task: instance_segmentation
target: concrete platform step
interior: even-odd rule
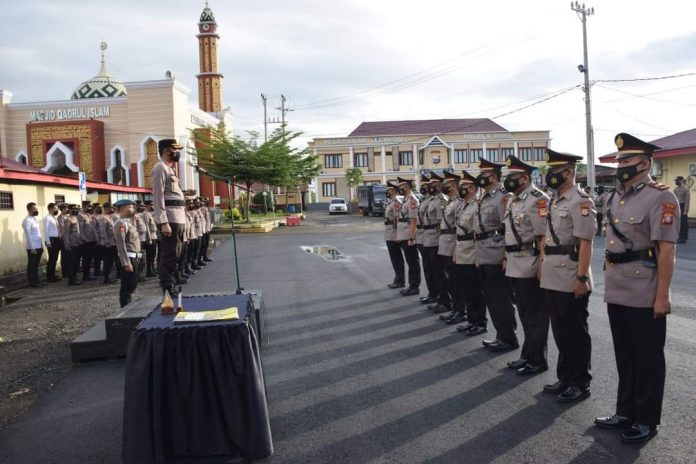
[[[94,326],[71,342],[70,346],[72,363],[82,363],[109,360],[116,358],[116,354],[107,340],[105,324],[103,321]]]

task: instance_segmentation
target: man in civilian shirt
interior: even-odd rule
[[[29,202],[26,207],[28,214],[21,224],[26,238],[26,248],[28,260],[27,267],[27,273],[29,286],[33,288],[38,288],[43,287],[39,280],[39,265],[43,251],[40,227],[37,217],[39,212],[35,202]]]
[[[43,219],[44,238],[48,254],[48,259],[46,271],[46,282],[57,282],[61,280],[55,276],[55,272],[56,266],[62,245],[61,242],[61,236],[56,218],[59,212],[55,203],[48,203],[48,212]]]

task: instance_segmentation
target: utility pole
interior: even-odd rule
[[[264,140],[266,143],[268,139],[267,128],[268,123],[267,112],[267,99],[266,97],[262,92],[261,97],[263,105],[264,125]]]
[[[577,13],[582,23],[583,31],[583,44],[584,64],[578,66],[578,70],[584,74],[585,110],[586,108],[586,131],[587,153],[587,176],[588,184],[594,192],[595,184],[595,171],[594,154],[593,131],[591,119],[591,102],[590,91],[591,93],[588,64],[587,29],[586,25],[587,17],[595,13],[593,7],[587,8],[585,4],[581,4],[577,1],[571,2],[571,9]]]
[[[286,98],[282,93],[281,96],[281,129],[284,136],[285,132],[285,121],[286,107],[285,109]]]

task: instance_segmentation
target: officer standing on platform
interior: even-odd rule
[[[417,231],[416,226],[418,210],[418,201],[412,192],[412,180],[397,177],[399,192],[404,198],[399,212],[397,226],[397,239],[400,243],[408,266],[408,288],[401,290],[402,296],[418,295],[421,276],[420,262],[415,241]]]
[[[481,343],[492,352],[510,351],[520,347],[515,333],[516,322],[510,286],[505,274],[503,263],[505,255],[504,242],[504,222],[506,205],[510,197],[500,185],[501,173],[503,165],[494,163],[483,158],[479,158],[480,173],[477,178],[478,186],[484,190],[478,204],[475,218],[476,260],[479,271],[484,298],[496,331],[495,340],[485,340]]]
[[[394,273],[394,278],[392,283],[388,284],[388,288],[401,288],[405,287],[405,271],[403,254],[400,243],[397,239],[397,220],[401,204],[397,197],[398,186],[388,180],[386,189],[387,203],[384,214],[385,220],[384,222],[385,226],[384,237]]]
[[[480,335],[487,332],[486,308],[479,282],[479,277],[475,262],[476,249],[475,240],[475,218],[477,210],[476,187],[477,179],[464,170],[458,189],[461,200],[456,209],[456,226],[457,230],[453,272],[455,295],[455,308],[466,315],[468,323],[457,327],[458,331],[470,336]]]
[[[513,155],[507,157],[507,169],[504,186],[507,191],[513,194],[507,205],[505,224],[506,275],[510,280],[525,338],[519,359],[508,363],[508,367],[516,370],[518,375],[527,375],[539,373],[547,370],[547,344],[549,325],[549,318],[539,280],[540,252],[546,232],[549,198],[533,184],[531,175],[536,168],[523,162]]]
[[[688,230],[689,226],[688,221],[688,214],[690,206],[690,191],[688,187],[684,185],[685,180],[683,176],[678,176],[675,180],[676,186],[674,190],[674,193],[677,198],[680,207],[681,215],[678,242],[682,244],[687,242],[688,238]]]
[[[433,303],[427,307],[436,313],[440,313],[449,311],[450,307],[441,303],[439,294],[440,284],[443,278],[441,268],[438,264],[438,253],[440,237],[440,223],[443,210],[448,200],[447,196],[441,192],[442,181],[445,179],[432,171],[431,175],[429,188],[430,198],[425,219],[428,224],[425,228],[423,250],[424,258],[424,262],[423,266],[429,268],[430,280],[435,292],[435,299],[430,299],[422,300],[422,303]]]
[[[441,271],[441,278],[438,289],[441,304],[451,310],[450,315],[441,315],[440,319],[445,321],[449,324],[458,324],[466,320],[466,314],[457,310],[454,304],[455,286],[459,283],[455,283],[453,276],[454,260],[454,250],[456,246],[456,210],[460,201],[458,191],[458,185],[461,178],[458,175],[446,172],[441,192],[447,196],[448,201],[441,213],[440,228],[440,236],[438,250],[437,263]]]
[[[616,136],[615,142],[619,151],[617,157],[617,178],[621,183],[609,199],[604,223],[606,232],[605,300],[607,304],[619,378],[616,411],[613,416],[596,418],[595,424],[603,428],[626,429],[621,436],[622,442],[639,443],[650,440],[656,433],[661,417],[665,378],[665,366],[664,347],[666,335],[666,315],[671,312],[670,288],[675,262],[675,242],[678,236],[680,211],[677,197],[664,185],[654,182],[649,175],[652,165],[652,153],[657,147],[622,132]]]
[[[590,266],[592,255],[592,243],[596,230],[596,213],[592,199],[575,182],[576,164],[582,157],[547,149],[547,167],[546,182],[555,192],[549,204],[545,245],[542,251],[541,288],[545,289],[545,298],[555,341],[559,351],[557,369],[558,382],[544,386],[544,392],[558,395],[558,402],[570,403],[587,398],[590,394],[590,382],[591,340],[588,328],[588,305],[592,284],[592,278]]]
[[[437,291],[434,283],[432,279],[432,270],[428,255],[424,250],[424,243],[426,232],[426,228],[430,227],[427,214],[429,204],[432,198],[429,192],[430,180],[427,176],[421,174],[420,192],[423,196],[423,200],[419,203],[418,211],[416,240],[416,244],[420,253],[426,285],[428,290],[428,294],[419,300],[423,303],[436,302]]]
[[[120,307],[124,307],[131,302],[132,296],[137,287],[137,279],[138,269],[142,255],[140,235],[132,219],[135,213],[134,208],[135,202],[131,200],[123,199],[116,202],[114,205],[119,215],[119,218],[114,225],[114,232],[119,264],[121,268],[121,282],[119,296]]]
[[[151,178],[152,182],[154,213],[155,220],[158,226],[158,234],[161,256],[159,274],[160,284],[163,289],[173,294],[174,290],[173,283],[185,283],[181,278],[176,278],[178,257],[182,253],[183,237],[186,222],[185,209],[185,198],[180,186],[179,180],[172,166],[179,161],[180,155],[179,151],[184,147],[174,139],[163,139],[158,142],[158,148],[160,155],[160,160],[153,168]]]

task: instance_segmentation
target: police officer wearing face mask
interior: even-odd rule
[[[454,253],[456,245],[456,211],[460,202],[458,187],[460,176],[446,171],[442,192],[448,197],[448,201],[441,213],[440,228],[440,237],[438,251],[438,259],[437,263],[441,270],[442,277],[438,291],[442,303],[451,309],[450,315],[443,315],[439,318],[450,324],[458,324],[466,320],[466,314],[455,307],[455,295],[457,283],[454,279]]]
[[[394,280],[387,286],[392,289],[405,287],[405,271],[403,254],[400,243],[397,239],[397,224],[398,216],[400,211],[401,203],[397,196],[398,186],[388,180],[386,193],[387,197],[387,204],[385,207],[385,228],[384,237],[394,273]]]
[[[476,260],[484,296],[496,333],[495,340],[484,340],[482,345],[494,353],[517,349],[519,345],[515,332],[516,322],[510,286],[503,265],[505,251],[504,235],[505,227],[504,222],[506,205],[510,197],[500,184],[502,165],[480,158],[479,163],[480,174],[477,178],[478,185],[483,190],[478,204],[475,219]]]
[[[675,262],[675,243],[678,237],[680,210],[677,198],[667,186],[654,182],[649,175],[652,165],[652,154],[658,147],[624,133],[616,135],[615,142],[619,151],[617,157],[617,177],[620,184],[608,199],[604,222],[606,237],[605,294],[619,377],[615,415],[595,419],[596,425],[603,428],[625,430],[621,436],[622,441],[629,443],[645,442],[654,436],[660,423],[665,379],[664,347],[666,335],[666,315],[671,312],[670,288]]]
[[[508,367],[516,370],[518,375],[529,375],[547,371],[547,342],[549,326],[549,319],[538,277],[540,261],[539,256],[546,230],[546,222],[549,198],[532,183],[531,174],[536,168],[511,155],[507,159],[507,172],[503,187],[513,195],[507,205],[505,224],[506,275],[510,280],[525,338],[519,359],[508,363]]]
[[[176,276],[178,259],[182,252],[184,230],[186,225],[185,204],[185,198],[173,166],[179,161],[180,155],[179,150],[185,148],[174,139],[164,139],[157,142],[161,160],[153,167],[151,178],[152,182],[154,217],[159,229],[158,234],[161,255],[159,273],[160,285],[163,289],[173,294],[174,290],[173,284],[187,283],[186,281]]]
[[[575,182],[576,164],[582,157],[547,149],[547,166],[546,183],[555,191],[549,205],[547,216],[547,230],[544,247],[542,251],[541,286],[545,291],[545,298],[555,341],[559,352],[557,368],[558,382],[544,386],[544,392],[557,395],[558,402],[569,403],[587,398],[590,394],[589,386],[592,378],[590,374],[591,340],[588,329],[588,304],[592,283],[590,265],[592,254],[592,244],[596,229],[596,212],[592,199]]]
[[[447,196],[441,192],[441,188],[444,178],[433,172],[431,174],[429,187],[430,199],[425,219],[428,224],[425,228],[423,242],[424,267],[430,268],[430,278],[432,287],[434,290],[433,298],[422,299],[421,302],[425,304],[432,303],[427,307],[437,313],[443,313],[451,310],[450,306],[440,301],[439,289],[443,278],[441,267],[437,264],[440,235],[440,224],[442,212],[448,200]]]
[[[119,219],[115,222],[114,227],[115,242],[118,254],[118,263],[121,268],[121,283],[119,295],[120,306],[123,307],[130,303],[133,294],[137,287],[137,277],[142,255],[140,235],[133,220],[135,202],[131,200],[123,199],[113,203],[119,215]]]
[[[415,241],[417,228],[416,227],[418,207],[418,201],[411,191],[413,180],[397,177],[397,180],[400,191],[404,198],[398,217],[397,230],[397,240],[401,241],[401,245],[408,267],[408,288],[401,290],[402,296],[418,295],[420,283],[421,275],[420,261]]]
[[[430,225],[428,214],[428,209],[433,197],[430,192],[430,188],[431,180],[425,175],[421,175],[421,181],[420,192],[424,197],[418,206],[418,213],[416,243],[421,256],[422,263],[428,294],[419,300],[425,304],[436,301],[437,295],[437,290],[433,278],[432,263],[430,259],[431,254],[426,251],[424,247],[426,232],[436,225]]]

